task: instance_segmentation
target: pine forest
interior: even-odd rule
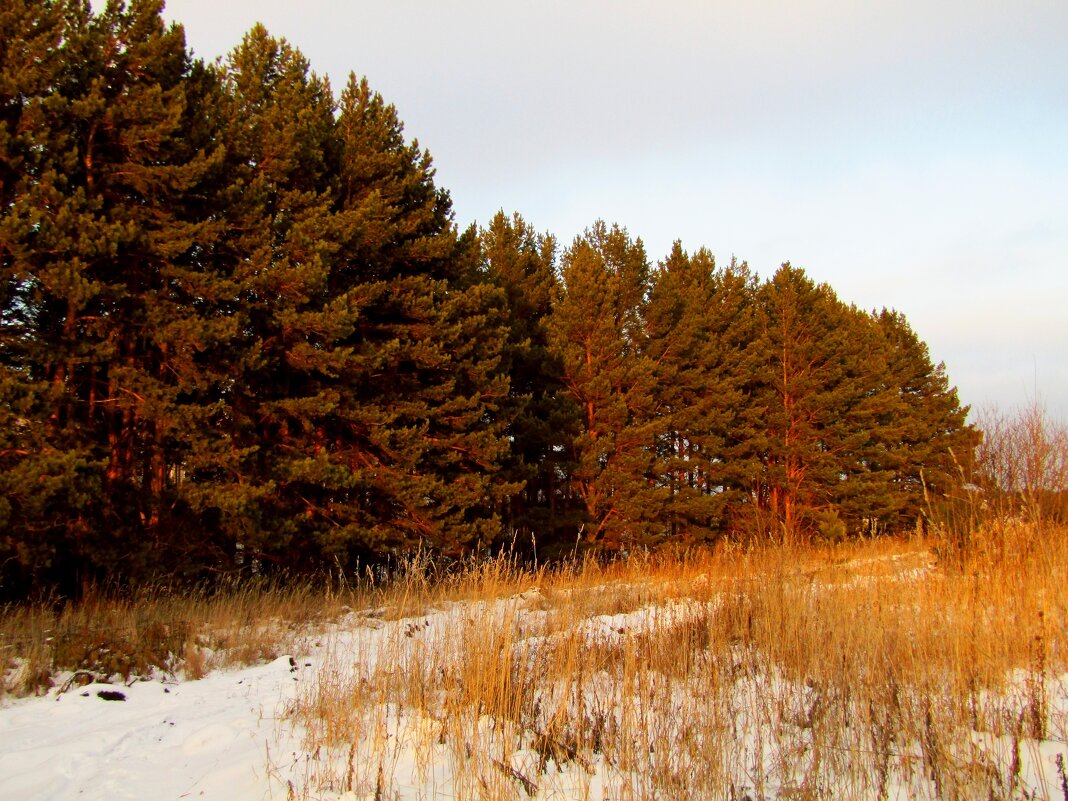
[[[512,549],[526,560],[695,546],[728,538],[804,542],[914,530],[970,480],[979,437],[946,374],[900,310],[860,310],[788,262],[768,277],[679,243],[661,259],[623,226],[596,219],[572,242],[560,242],[514,212],[461,230],[427,151],[406,132],[394,106],[354,73],[343,87],[331,86],[296,48],[258,25],[219,63],[193,59],[180,26],[163,22],[161,0],[111,2],[94,12],[84,0],[6,0],[0,13],[0,597],[17,600],[44,589],[72,595],[89,584],[238,574],[358,571],[420,550],[446,560]]]

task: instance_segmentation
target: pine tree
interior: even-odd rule
[[[960,407],[941,366],[932,367],[926,349],[900,315],[886,311],[876,317],[841,303],[827,285],[815,285],[802,271],[786,265],[759,289],[761,368],[753,397],[764,426],[763,437],[754,437],[747,450],[760,460],[761,469],[751,491],[750,524],[788,538],[818,534],[841,537],[849,533],[895,530],[915,524],[927,498],[942,494],[961,481],[957,458],[966,464],[976,440],[975,432],[964,423],[967,410]]]
[[[856,465],[855,456],[874,435],[871,426],[880,403],[878,350],[866,332],[864,320],[839,301],[829,286],[814,284],[802,271],[786,264],[759,289],[759,321],[760,385],[754,399],[764,421],[764,434],[751,443],[763,466],[752,492],[752,521],[759,529],[791,539],[819,530],[820,526],[835,527],[836,501],[847,486]]]
[[[340,284],[356,294],[362,306],[352,342],[354,360],[345,373],[342,420],[345,432],[339,445],[358,488],[349,505],[354,533],[366,548],[394,553],[421,542],[449,555],[497,538],[500,525],[496,512],[504,495],[516,488],[500,481],[496,471],[508,448],[500,407],[508,400],[508,378],[499,354],[506,333],[505,298],[480,272],[479,242],[473,229],[460,237],[453,226],[448,193],[435,187],[431,156],[415,142],[407,143],[395,108],[353,75],[342,95],[339,123],[341,146],[338,205],[343,224]]]
[[[229,552],[284,561],[309,550],[304,517],[314,517],[314,499],[299,499],[305,481],[309,416],[336,403],[337,388],[331,384],[344,361],[335,344],[349,332],[354,311],[336,307],[330,315],[330,275],[338,240],[331,181],[336,169],[335,103],[328,83],[311,73],[307,59],[283,40],[274,40],[262,26],[253,27],[223,67],[222,135],[227,143],[226,186],[219,193],[227,233],[209,256],[218,271],[232,282],[231,296],[219,311],[236,326],[229,361],[223,368],[218,427],[230,443],[230,455],[197,466],[197,508],[214,511]]]
[[[291,566],[396,553],[419,543],[450,554],[497,535],[494,510],[505,487],[496,484],[495,469],[507,444],[492,410],[507,394],[507,379],[499,369],[499,343],[504,319],[503,296],[479,279],[475,236],[458,237],[452,223],[448,194],[434,186],[430,155],[405,139],[396,111],[363,81],[350,77],[336,115],[327,84],[313,75],[299,52],[256,27],[231,57],[227,70],[235,177],[230,254],[241,297],[233,312],[243,320],[227,423],[240,455],[228,485],[216,487],[210,500],[218,504],[232,537],[253,555]]]
[[[4,360],[22,382],[22,402],[33,408],[26,430],[34,432],[33,458],[46,459],[41,472],[54,484],[67,483],[65,522],[22,518],[23,541],[52,541],[37,563],[67,575],[117,565],[127,572],[141,568],[160,532],[171,449],[181,449],[188,421],[181,408],[183,389],[197,378],[187,370],[190,344],[179,332],[196,289],[183,263],[212,232],[203,224],[197,192],[214,166],[210,135],[188,93],[211,84],[190,80],[201,68],[191,65],[180,27],[165,28],[159,16],[161,3],[145,0],[126,6],[113,2],[94,17],[84,3],[38,4],[35,34],[7,52],[17,55],[21,48],[44,47],[28,79],[36,83],[6,102],[9,123],[17,115],[15,151],[31,154],[13,188],[5,175],[4,190],[14,198],[6,204],[0,239],[5,257],[5,283],[17,297],[11,308],[23,324]],[[27,399],[42,383],[49,385],[46,410]]]
[[[944,363],[932,364],[927,345],[918,338],[902,313],[884,309],[873,317],[873,324],[886,349],[885,361],[888,390],[896,400],[893,438],[888,448],[887,461],[893,470],[887,491],[892,500],[888,505],[892,513],[876,521],[888,527],[906,526],[931,512],[931,505],[960,487],[979,441],[979,434],[974,426],[967,424],[968,407],[960,405],[955,388],[950,386]]]
[[[547,324],[557,280],[555,272],[556,244],[554,237],[538,234],[518,213],[509,218],[499,211],[480,234],[486,277],[504,290],[507,301],[509,327],[502,357],[510,379],[510,396],[502,411],[508,424],[507,436],[512,447],[502,469],[502,477],[522,487],[507,499],[503,516],[504,534],[526,547],[528,542],[545,554],[573,544],[578,526],[574,501],[568,496],[567,481],[571,470],[567,445],[577,433],[578,416],[573,401],[564,391],[561,362],[550,350]]]
[[[63,134],[53,129],[46,106],[48,99],[64,81],[64,65],[60,46],[65,30],[64,9],[56,4],[32,0],[18,0],[0,12],[0,533],[0,591],[11,595],[29,590],[27,575],[45,569],[68,533],[63,519],[75,515],[94,493],[93,468],[82,454],[49,448],[50,385],[39,363],[42,354],[35,335],[40,288],[31,261],[33,244],[42,215],[40,198],[46,193],[42,184],[55,182],[55,143]]]
[[[666,493],[656,485],[653,450],[658,422],[655,405],[653,365],[644,353],[644,312],[648,285],[649,267],[641,240],[632,240],[625,230],[598,222],[564,252],[561,283],[555,294],[553,312],[549,321],[550,344],[562,362],[565,386],[580,410],[582,429],[571,445],[573,464],[572,485],[586,508],[585,541],[609,550],[655,541],[663,534],[661,511]]]
[[[838,360],[843,369],[841,376],[843,402],[829,434],[833,437],[825,447],[837,460],[837,473],[827,475],[827,507],[815,520],[824,535],[843,536],[848,533],[870,533],[897,519],[900,512],[891,488],[896,476],[894,461],[887,456],[897,447],[903,416],[895,388],[888,384],[888,355],[872,317],[864,311],[839,304],[837,327],[846,334]]]
[[[751,467],[737,450],[737,443],[748,439],[746,388],[753,373],[752,350],[755,284],[745,265],[733,263],[724,269],[717,268],[712,254],[703,248],[690,257],[678,242],[654,276],[646,315],[648,339],[645,352],[655,365],[657,408],[663,423],[657,446],[659,479],[670,493],[665,513],[673,535],[687,541],[710,538],[727,530],[729,510],[743,500]]]

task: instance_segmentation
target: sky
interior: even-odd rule
[[[297,47],[339,92],[352,71],[396,106],[406,131],[433,154],[438,184],[451,192],[457,224],[486,223],[497,210],[516,211],[539,230],[553,233],[564,247],[599,217],[641,238],[653,263],[666,256],[676,238],[690,251],[706,245],[723,263],[735,256],[766,277],[786,260],[834,288],[840,299],[866,309],[888,307],[903,311],[937,363],[943,360],[964,404],[1007,411],[1037,400],[1059,421],[1068,421],[1068,2],[1064,0],[805,0],[645,0],[450,0],[168,0],[165,17],[182,23],[194,54],[210,60],[227,53],[256,21]]]

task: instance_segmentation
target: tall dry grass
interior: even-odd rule
[[[303,581],[293,583],[254,581],[229,585],[179,590],[162,586],[143,588],[133,593],[95,592],[82,600],[12,604],[0,608],[0,696],[40,694],[58,685],[92,681],[130,681],[162,673],[196,679],[219,667],[255,664],[301,648],[302,641],[318,632],[326,620],[335,619],[354,604],[365,604],[374,588],[334,587]]]
[[[303,730],[308,761],[303,792],[308,797],[366,797],[667,799],[734,798],[1063,798],[1052,759],[1068,750],[1068,706],[1065,702],[1068,536],[1066,529],[1008,522],[972,532],[966,553],[956,537],[797,550],[730,550],[673,558],[644,558],[605,567],[590,563],[532,575],[505,565],[452,578],[448,597],[468,600],[451,606],[442,596],[422,601],[416,586],[405,600],[419,614],[406,619],[373,621],[336,642],[313,688],[293,706],[289,719]]]
[[[132,679],[163,670],[194,678],[223,665],[245,664],[304,649],[312,639],[327,643],[317,680],[291,707],[287,725],[298,725],[305,740],[305,776],[295,795],[325,797],[520,798],[1052,798],[1067,799],[1062,771],[1068,755],[1067,528],[997,517],[961,536],[935,528],[927,540],[887,540],[794,549],[729,547],[680,555],[643,555],[607,565],[589,561],[531,570],[502,557],[440,572],[426,557],[413,558],[390,582],[343,587],[242,585],[223,591],[178,594],[159,588],[125,599],[101,596],[80,604],[6,607],[0,620],[8,692],[41,692],[58,674]],[[324,637],[330,621],[346,621],[335,637]]]

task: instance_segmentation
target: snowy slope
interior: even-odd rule
[[[232,672],[216,672],[197,682],[136,682],[130,686],[94,684],[45,697],[11,702],[0,710],[0,799],[8,801],[62,801],[69,798],[90,801],[199,798],[244,801],[286,797],[288,791],[266,773],[268,747],[274,754],[285,747],[287,736],[275,717],[304,677],[315,675],[301,663],[294,671],[287,656],[268,664]],[[100,691],[120,691],[126,701],[107,701],[97,696]]]
[[[485,797],[471,780],[497,776],[515,798],[616,799],[626,787],[635,799],[646,797],[643,774],[672,755],[652,755],[628,768],[600,753],[566,760],[548,769],[526,733],[508,731],[512,723],[470,710],[472,749],[446,747],[441,719],[409,707],[402,710],[389,700],[365,710],[386,739],[375,743],[355,732],[349,746],[310,748],[295,718],[285,714],[315,695],[318,681],[358,682],[378,671],[397,672],[431,654],[445,661],[460,659],[465,634],[513,621],[525,654],[533,660],[563,634],[546,629],[540,595],[534,590],[501,601],[451,604],[407,620],[351,615],[309,646],[310,655],[285,656],[263,666],[215,672],[198,681],[160,679],[124,686],[95,684],[37,698],[6,701],[0,709],[0,801],[120,801],[124,799],[216,799],[220,801],[303,798],[363,801],[380,797],[403,800]],[[762,731],[774,731],[781,742],[793,737],[802,743],[809,732],[797,711],[812,713],[811,687],[788,690],[789,680],[773,673],[743,672],[726,697],[737,725],[731,745],[743,763],[764,764]],[[572,623],[582,638],[612,648],[629,638],[678,625],[703,614],[718,614],[719,602],[668,601],[622,613],[596,614]],[[1068,675],[1049,682],[1049,711],[1058,740],[1022,743],[1016,793],[1061,800],[1061,781],[1055,759],[1068,749],[1062,738],[1068,711]],[[737,797],[794,798],[800,790],[788,780],[803,764],[777,766],[738,791]],[[587,700],[614,718],[634,703],[607,672],[597,671],[586,683]],[[888,798],[933,797],[921,771],[913,784],[891,784]],[[972,732],[976,748],[1007,755],[1014,745],[1010,740]],[[765,720],[768,696],[795,699],[800,710],[784,708]],[[680,693],[692,699],[695,691],[684,679],[668,689],[668,711]],[[387,794],[375,786],[375,772],[387,764]],[[125,701],[104,701],[99,692],[123,692]],[[1009,685],[1025,686],[1026,676]],[[353,758],[359,766],[353,781]]]

